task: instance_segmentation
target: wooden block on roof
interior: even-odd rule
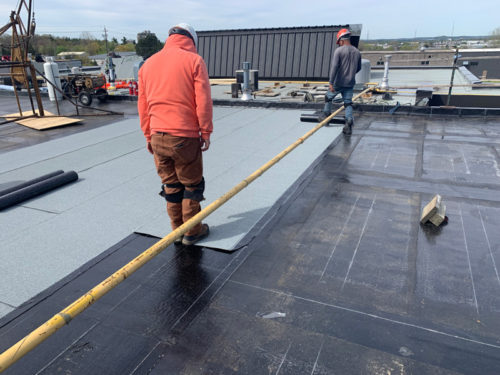
[[[280,95],[280,93],[278,92],[255,92],[254,95],[256,96],[271,97],[275,97]]]
[[[445,219],[446,218],[445,214],[446,206],[443,204],[441,204],[435,214],[429,218],[429,221],[436,226],[439,226]]]
[[[81,119],[58,116],[56,118],[55,115],[47,111],[44,111],[45,117],[33,117],[25,119],[18,120],[14,121],[19,124],[33,129],[40,130],[44,130],[52,128],[64,126],[80,122],[83,120]],[[0,117],[10,120],[21,117],[20,113],[12,113],[14,114],[0,115]],[[25,116],[31,115],[33,111],[27,111],[22,114]],[[37,109],[36,111],[37,115],[39,113]]]
[[[421,217],[420,222],[423,223],[427,222],[433,215],[435,215],[438,210],[438,206],[440,203],[441,199],[440,195],[437,195],[433,197],[433,198],[424,208],[422,212],[422,216]]]
[[[274,97],[280,95],[280,93],[278,92],[273,91],[273,89],[272,87],[268,87],[261,90],[253,92],[253,95],[258,96],[270,97]]]
[[[429,221],[438,227],[445,219],[445,214],[446,206],[442,202],[442,197],[438,194],[423,208],[422,215],[420,221],[423,224]]]

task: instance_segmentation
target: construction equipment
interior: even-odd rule
[[[65,95],[78,99],[80,103],[86,106],[90,106],[94,96],[101,102],[105,102],[107,98],[107,92],[105,88],[106,80],[104,74],[96,75],[81,73],[72,73],[65,76],[61,76],[61,81],[62,89]]]
[[[32,0],[19,0],[17,10],[12,11],[10,15],[10,22],[0,28],[0,36],[9,31],[11,32],[11,56],[9,60],[3,62],[3,67],[10,68],[10,76],[16,99],[21,117],[25,116],[21,108],[17,89],[18,85],[27,89],[29,99],[31,107],[32,116],[36,116],[36,111],[31,90],[30,81],[33,86],[38,112],[40,116],[44,116],[43,107],[34,67],[28,57],[29,42],[34,35],[36,24],[32,10]],[[24,14],[25,22],[22,19]]]
[[[10,59],[2,56],[2,67],[11,69],[9,73],[0,73],[0,76],[9,76],[11,80],[12,86],[19,111],[16,116],[12,116],[5,121],[0,122],[0,125],[10,122],[22,120],[29,118],[44,118],[45,114],[38,84],[36,77],[39,75],[58,92],[62,92],[56,84],[49,79],[41,72],[35,68],[28,56],[29,44],[34,35],[36,25],[34,17],[33,6],[33,0],[18,0],[18,8],[10,13],[10,22],[0,28],[0,36],[9,31],[11,32],[11,54]],[[99,86],[99,82],[93,80],[79,84],[76,79],[73,84],[78,90],[78,97],[84,106],[89,106],[92,100],[92,95],[97,96],[101,100],[105,100],[107,96],[106,89],[98,90],[105,84],[105,80]],[[26,89],[31,107],[30,111],[22,110],[18,92],[20,89]],[[73,95],[67,95],[68,99],[75,107],[76,111],[76,115],[80,116],[79,109],[80,105],[75,101],[71,100]],[[91,109],[102,112],[108,115],[123,114],[107,110],[96,108]],[[57,116],[51,115],[51,117],[61,117],[58,101],[56,95],[56,100]]]

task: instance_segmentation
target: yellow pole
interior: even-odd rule
[[[336,115],[342,111],[344,107],[340,107],[299,139],[235,186],[188,221],[156,243],[85,294],[77,300],[30,333],[0,355],[0,373],[5,370],[41,343],[103,296],[170,245],[175,240],[195,226],[274,165],[327,123]],[[353,98],[354,101],[372,88],[365,90]]]

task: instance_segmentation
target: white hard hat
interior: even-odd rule
[[[195,47],[197,47],[198,40],[196,32],[194,28],[190,25],[186,23],[179,23],[169,29],[169,36],[172,34],[180,34],[185,35],[189,37],[194,41]],[[181,31],[185,31],[188,35],[187,35]]]

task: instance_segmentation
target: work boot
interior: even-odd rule
[[[183,224],[182,203],[179,203],[167,202],[167,212],[170,218],[172,230],[174,230],[181,226]],[[178,244],[177,245],[181,244],[182,240],[182,235],[181,237],[175,240],[174,239],[174,244]]]
[[[346,119],[344,128],[343,129],[343,133],[346,135],[350,135],[352,134],[353,118],[348,118],[350,119]]]
[[[185,198],[182,202],[182,214],[183,222],[186,222],[202,210],[199,202],[195,200]],[[196,235],[201,232],[202,228],[202,224],[200,223],[184,234],[187,236],[191,236]]]
[[[194,245],[196,243],[209,235],[209,228],[208,224],[201,224],[201,228],[200,232],[194,235],[185,235],[182,240],[182,244],[186,246]]]

